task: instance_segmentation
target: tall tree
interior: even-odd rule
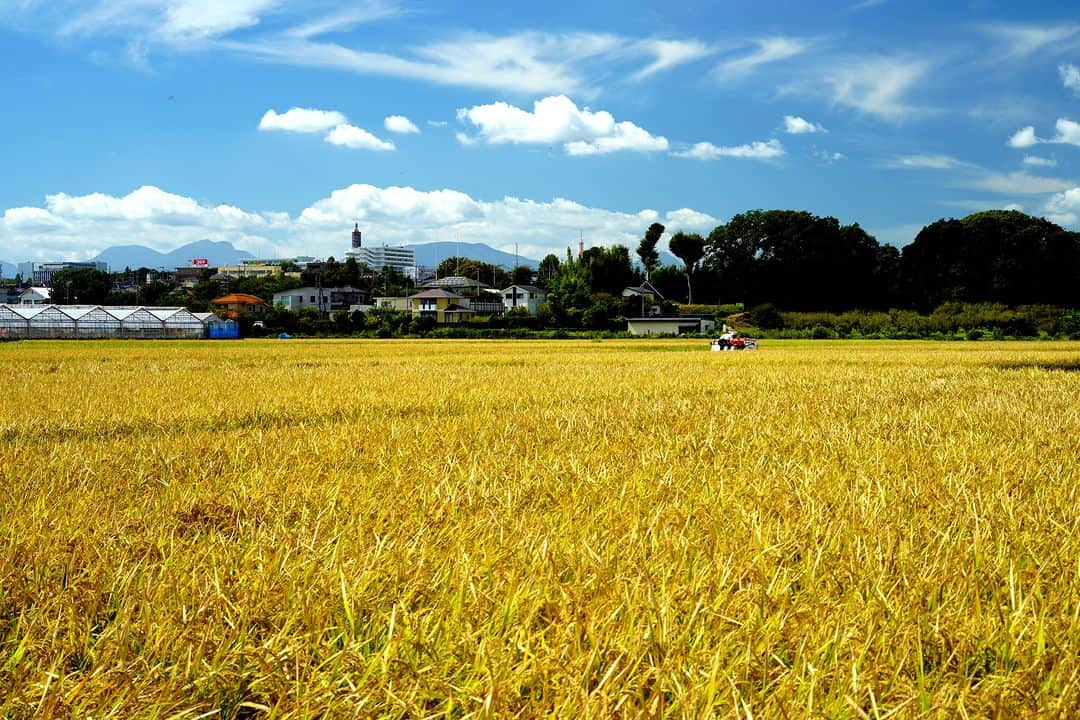
[[[559,258],[554,254],[549,254],[540,261],[538,275],[538,282],[545,287],[550,279],[556,274],[559,268],[560,264]]]
[[[686,233],[679,231],[673,235],[669,241],[669,250],[683,262],[687,281],[688,297],[688,303],[693,304],[693,294],[692,277],[704,255],[705,249],[705,242],[701,235],[694,233]]]
[[[640,258],[645,271],[646,280],[649,280],[651,273],[659,264],[659,254],[655,247],[665,230],[665,226],[659,223],[654,223],[649,226],[636,251],[636,253]]]

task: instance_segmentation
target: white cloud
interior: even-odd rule
[[[428,126],[435,127],[445,127],[449,124],[447,121],[435,120],[426,120]]]
[[[1014,60],[1024,58],[1048,49],[1058,49],[1073,45],[1076,38],[1080,36],[1080,24],[1072,23],[1059,23],[1047,26],[1024,24],[1011,24],[999,23],[985,26],[985,31],[999,40],[1001,48],[992,55],[997,60]]]
[[[264,131],[275,130],[303,133],[321,133],[346,122],[346,118],[341,112],[295,107],[279,115],[274,109],[268,109],[261,119],[257,129]]]
[[[761,66],[778,62],[797,56],[805,52],[812,46],[812,42],[804,39],[781,36],[773,36],[755,40],[756,49],[748,53],[721,63],[713,69],[713,76],[717,79],[722,81],[741,77],[751,73]]]
[[[419,129],[408,117],[400,115],[391,115],[384,118],[384,127],[389,131],[402,134],[419,133]]]
[[[47,232],[69,226],[64,220],[54,215],[48,209],[35,207],[16,207],[7,209],[2,216],[2,222],[7,228],[29,232]]]
[[[1007,195],[1030,194],[1042,194],[1061,191],[1070,187],[1073,183],[1063,179],[1032,175],[1026,172],[1018,171],[1003,173],[987,171],[972,184],[973,187]]]
[[[165,22],[161,30],[162,35],[201,37],[212,37],[255,25],[259,22],[260,15],[281,4],[281,0],[173,0],[165,4]]]
[[[1022,161],[1023,164],[1028,166],[1045,167],[1053,167],[1057,165],[1056,159],[1029,155],[1025,155]]]
[[[325,141],[332,144],[343,146],[353,149],[359,149],[377,151],[392,151],[396,149],[393,142],[381,140],[364,129],[345,123],[333,128],[325,137]]]
[[[124,35],[146,42],[175,46],[195,44],[259,24],[265,15],[278,11],[283,0],[85,0],[81,2],[70,0],[59,0],[52,3],[16,2],[11,20],[51,28],[60,34],[70,36]]]
[[[476,106],[458,111],[459,120],[470,124],[478,131],[474,138],[458,134],[459,141],[466,137],[465,142],[481,141],[491,144],[562,144],[567,155],[591,155],[622,151],[650,152],[667,150],[668,146],[667,138],[654,135],[628,121],[617,122],[609,112],[580,108],[565,95],[547,97],[535,102],[531,112],[503,102]]]
[[[1056,133],[1053,137],[1044,139],[1037,137],[1033,126],[1027,126],[1018,131],[1009,139],[1008,144],[1015,148],[1024,148],[1039,144],[1066,144],[1080,146],[1080,123],[1066,118],[1060,118],[1055,122]]]
[[[114,43],[92,50],[101,59],[124,54],[148,68],[150,56],[159,51],[224,50],[263,60],[305,67],[331,68],[362,74],[379,75],[446,85],[496,90],[520,96],[562,93],[590,95],[613,78],[644,79],[712,54],[715,50],[697,39],[636,38],[607,33],[526,31],[501,36],[477,32],[458,32],[392,51],[373,51],[346,44],[344,33],[357,26],[410,13],[398,0],[356,0],[337,4],[323,0],[67,0],[0,0],[0,25],[31,33],[106,40]]]
[[[1063,64],[1058,67],[1060,77],[1063,84],[1066,88],[1070,89],[1079,94],[1080,94],[1080,69],[1076,65],[1068,64]]]
[[[833,103],[851,108],[861,113],[896,122],[918,111],[917,107],[910,104],[906,98],[928,71],[931,64],[925,60],[896,57],[876,56],[872,57],[850,58],[826,71],[824,80],[832,89]]]
[[[696,40],[644,40],[639,43],[639,47],[655,56],[654,61],[631,76],[634,80],[642,80],[660,72],[665,71],[686,63],[696,61],[711,54],[715,51],[704,43]]]
[[[978,189],[1006,195],[1044,194],[1063,190],[1072,186],[1072,181],[1056,178],[1032,175],[1024,171],[1000,172],[990,170],[974,163],[963,161],[947,155],[916,154],[904,156],[899,156],[885,163],[884,167],[904,169],[919,169],[954,172],[955,179],[953,183],[958,186]]]
[[[47,195],[43,207],[8,208],[0,221],[0,248],[22,259],[85,259],[93,256],[110,245],[137,243],[160,250],[166,250],[201,239],[224,240],[254,252],[273,252],[274,246],[267,238],[286,229],[288,216],[284,214],[251,212],[226,204],[210,205],[151,186],[143,186],[123,196],[94,193],[78,196],[61,193]]]
[[[909,169],[921,169],[944,170],[958,168],[971,168],[971,164],[959,160],[951,156],[940,154],[911,154],[896,157],[886,163],[886,167]]]
[[[309,38],[331,33],[346,31],[360,24],[397,17],[405,12],[395,3],[384,0],[368,0],[355,7],[350,7],[315,19],[290,28],[286,34],[296,37]]]
[[[628,212],[587,206],[561,197],[546,201],[509,197],[485,202],[453,189],[422,190],[409,187],[378,187],[370,185],[353,185],[336,190],[312,204],[294,217],[282,212],[253,212],[225,204],[210,205],[148,185],[122,197],[98,193],[83,196],[49,195],[42,207],[8,208],[0,218],[0,255],[12,259],[85,259],[112,245],[138,243],[164,251],[203,238],[228,241],[258,255],[341,255],[354,222],[359,221],[369,242],[394,244],[430,242],[455,238],[511,250],[516,240],[524,256],[539,258],[551,251],[561,256],[567,247],[575,247],[580,230],[590,245],[621,243],[634,248],[646,226],[657,221],[690,230],[708,231],[718,222],[709,214],[683,207],[663,214],[651,209]]]
[[[1044,209],[1049,220],[1064,226],[1076,227],[1080,224],[1080,187],[1072,187],[1050,197],[1046,203]]]
[[[813,123],[799,116],[784,115],[784,129],[787,134],[799,134],[820,133],[827,132],[822,125]]]
[[[703,160],[712,160],[722,157],[728,157],[763,160],[772,159],[785,155],[785,151],[780,141],[773,139],[766,141],[757,141],[747,144],[735,146],[718,146],[710,142],[698,142],[686,150],[673,153],[673,156]]]
[[[221,41],[218,45],[236,52],[275,62],[308,67],[330,68],[368,75],[380,75],[444,85],[491,89],[518,95],[590,91],[591,83],[586,77],[589,72],[601,67],[609,70],[629,55],[639,57],[642,51],[619,36],[589,33],[554,34],[527,32],[513,35],[497,36],[472,33],[407,49],[401,54],[357,50],[339,44],[292,37],[258,37],[254,39]]]
[[[879,6],[888,1],[886,0],[861,0],[850,7],[851,11],[855,12]]]
[[[1057,132],[1054,138],[1047,141],[1051,143],[1066,144],[1080,146],[1080,123],[1065,118],[1061,118],[1056,121],[1055,125]]]
[[[942,205],[964,209],[969,211],[1000,210],[1009,210],[1024,211],[1024,206],[1017,203],[1002,203],[997,201],[981,199],[964,199],[960,200],[947,200],[941,201]]]
[[[1008,146],[1015,148],[1024,148],[1033,146],[1041,141],[1036,137],[1034,127],[1032,126],[1026,126],[1015,133],[1008,139]]]
[[[329,247],[329,252],[347,242],[347,230],[355,218],[372,229],[364,234],[376,243],[418,243],[457,238],[463,241],[483,242],[501,249],[512,249],[516,239],[524,256],[539,258],[551,251],[562,257],[567,247],[575,247],[581,231],[589,245],[607,245],[618,243],[634,247],[649,224],[661,220],[661,214],[651,209],[623,212],[585,206],[564,198],[544,202],[513,197],[487,202],[453,190],[422,191],[411,188],[353,185],[334,192],[302,212],[296,224],[298,234],[313,238],[316,247]],[[712,216],[682,207],[666,214],[667,221],[691,229],[708,230],[717,223]]]
[[[665,217],[665,225],[669,228],[699,230],[710,230],[720,223],[714,216],[687,208],[682,208],[677,210],[669,211]]]
[[[814,157],[815,157],[827,164],[831,164],[847,158],[845,154],[837,151],[832,151],[815,149],[813,153]]]

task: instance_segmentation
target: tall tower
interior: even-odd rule
[[[352,249],[361,249],[361,232],[358,228],[358,223],[356,223],[352,232],[351,241],[351,245]]]
[[[584,247],[583,234],[579,237],[578,254],[579,259],[583,255]]]

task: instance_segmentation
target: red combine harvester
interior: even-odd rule
[[[757,343],[755,339],[741,336],[725,324],[723,327],[724,332],[716,339],[711,343],[711,351],[757,350]]]

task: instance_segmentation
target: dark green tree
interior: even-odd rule
[[[652,272],[659,264],[659,254],[656,248],[658,242],[665,230],[665,226],[659,223],[654,223],[649,226],[636,251],[636,253],[640,259],[645,272],[646,280],[649,280]]]
[[[513,270],[511,276],[512,282],[519,285],[528,285],[532,283],[534,271],[531,267],[524,265],[518,265]]]
[[[547,254],[541,261],[539,265],[538,276],[538,281],[541,285],[546,287],[549,279],[558,271],[560,263],[558,257],[554,254]]]
[[[101,304],[105,302],[112,289],[112,282],[108,273],[92,268],[70,268],[61,270],[53,274],[51,286],[52,301],[59,304]]]
[[[686,233],[679,231],[672,236],[669,241],[669,250],[683,262],[687,281],[688,299],[689,304],[693,304],[693,291],[692,278],[705,253],[705,239],[695,233]]]

